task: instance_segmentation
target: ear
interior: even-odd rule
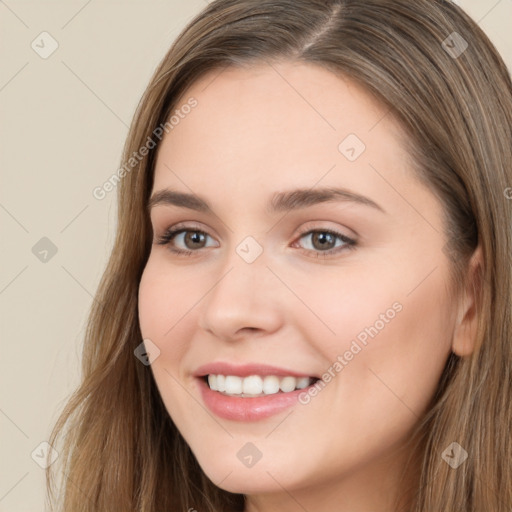
[[[452,351],[457,355],[462,357],[471,355],[475,349],[477,332],[477,325],[479,313],[478,302],[478,294],[481,289],[481,277],[483,274],[484,262],[480,244],[475,250],[468,264],[467,273],[467,285],[465,290],[463,290],[457,314],[457,321],[455,326],[452,344]]]

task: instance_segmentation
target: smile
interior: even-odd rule
[[[210,411],[218,417],[229,420],[245,422],[258,421],[277,414],[292,406],[299,404],[299,395],[307,391],[320,379],[319,375],[302,370],[281,367],[264,363],[247,363],[243,364],[224,361],[217,361],[202,365],[192,373],[204,404]]]
[[[289,376],[281,377],[273,375],[259,376],[261,375],[251,375],[246,377],[242,377],[233,375],[209,374],[207,380],[210,390],[219,392],[227,396],[247,397],[257,397],[282,393],[288,393],[297,390],[303,389],[311,385],[318,379],[311,377],[299,377]]]

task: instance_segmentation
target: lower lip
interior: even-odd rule
[[[206,405],[213,413],[222,418],[237,421],[257,421],[275,415],[292,406],[298,403],[298,398],[300,394],[306,391],[315,384],[306,388],[284,393],[277,393],[265,396],[257,397],[244,397],[228,396],[216,391],[211,390],[209,386],[202,378],[198,378],[200,390],[204,401]]]

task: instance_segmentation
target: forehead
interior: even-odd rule
[[[183,172],[193,189],[202,183],[215,181],[227,184],[235,180],[247,190],[272,184],[272,188],[283,188],[292,183],[299,186],[311,186],[334,168],[338,185],[341,177],[347,186],[355,186],[369,174],[375,172],[367,165],[370,161],[381,166],[391,167],[403,177],[406,171],[406,155],[400,144],[402,133],[399,126],[386,107],[348,78],[336,75],[317,65],[292,62],[280,62],[210,71],[191,85],[175,106],[175,111],[181,113],[179,123],[165,135],[159,149],[155,172],[155,189],[179,182],[175,176]],[[198,104],[192,109],[179,110],[193,97]],[[169,167],[176,171],[176,175],[169,172]]]

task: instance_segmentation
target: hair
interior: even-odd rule
[[[407,512],[510,512],[512,508],[512,448],[510,430],[512,422],[512,285],[512,213],[506,192],[512,184],[512,85],[509,71],[495,47],[476,23],[458,5],[442,0],[214,0],[184,28],[158,66],[134,114],[121,159],[126,163],[168,118],[193,83],[208,72],[280,61],[314,64],[353,81],[386,107],[404,130],[412,172],[440,199],[445,217],[446,255],[451,263],[454,290],[462,290],[469,282],[467,269],[470,256],[481,246],[484,262],[475,288],[478,323],[475,350],[464,358],[451,353],[430,406],[413,432],[422,456],[409,461],[418,475]],[[158,144],[118,182],[118,226],[112,251],[90,310],[83,348],[81,382],[62,410],[48,441],[61,455],[46,473],[47,499],[64,511],[93,512],[118,510],[151,512],[174,511],[243,511],[246,496],[221,490],[208,479],[166,410],[150,370],[133,355],[142,338],[138,317],[138,286],[153,243],[147,204],[152,187]],[[443,461],[441,452],[455,440],[470,454],[456,471]],[[450,53],[444,41],[456,31],[468,44],[459,56]],[[56,467],[61,467],[63,479],[57,501],[54,492]]]

